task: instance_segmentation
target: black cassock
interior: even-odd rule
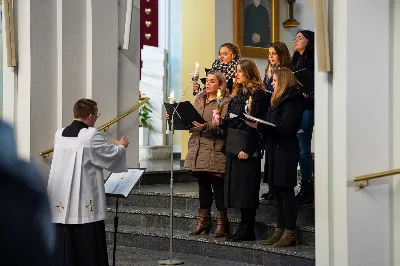
[[[269,47],[269,43],[271,42],[270,23],[268,10],[261,4],[257,7],[253,4],[250,4],[245,8],[244,17],[244,31],[243,44],[246,46],[264,47],[265,48]],[[256,34],[260,35],[260,42],[255,44],[252,40],[252,34]]]
[[[54,260],[54,266],[109,266],[108,259],[104,220],[95,222],[83,224],[55,224],[57,240],[56,245],[56,250]],[[89,127],[85,123],[75,120],[63,130],[62,137],[77,137],[81,129]]]

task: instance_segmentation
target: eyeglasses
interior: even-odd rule
[[[100,117],[100,112],[98,112],[92,115],[97,115],[95,116]]]
[[[300,37],[295,37],[293,40],[293,42],[302,41],[300,40],[305,40],[306,38],[299,36]]]

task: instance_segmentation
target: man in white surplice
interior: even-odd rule
[[[55,265],[60,266],[72,266],[89,265],[97,266],[108,265],[108,261],[104,221],[106,216],[106,204],[103,169],[113,172],[127,172],[126,157],[126,148],[129,144],[127,139],[123,137],[119,140],[115,139],[116,145],[107,144],[107,137],[93,127],[100,114],[96,102],[89,99],[80,99],[75,104],[73,110],[75,120],[68,126],[57,131],[55,136],[54,151],[48,184],[48,191],[52,212],[52,220],[56,227],[57,239]]]

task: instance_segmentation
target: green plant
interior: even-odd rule
[[[139,110],[140,125],[139,126],[143,127],[147,127],[148,125],[148,119],[150,118],[149,113],[153,112],[152,111],[151,108],[150,110],[151,104],[148,102],[144,104]]]

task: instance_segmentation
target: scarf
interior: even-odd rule
[[[236,67],[239,61],[239,57],[236,57],[236,58],[229,63],[230,64],[221,64],[218,58],[212,65],[212,69],[221,71],[224,75],[226,79],[227,80],[232,79],[235,77]]]

